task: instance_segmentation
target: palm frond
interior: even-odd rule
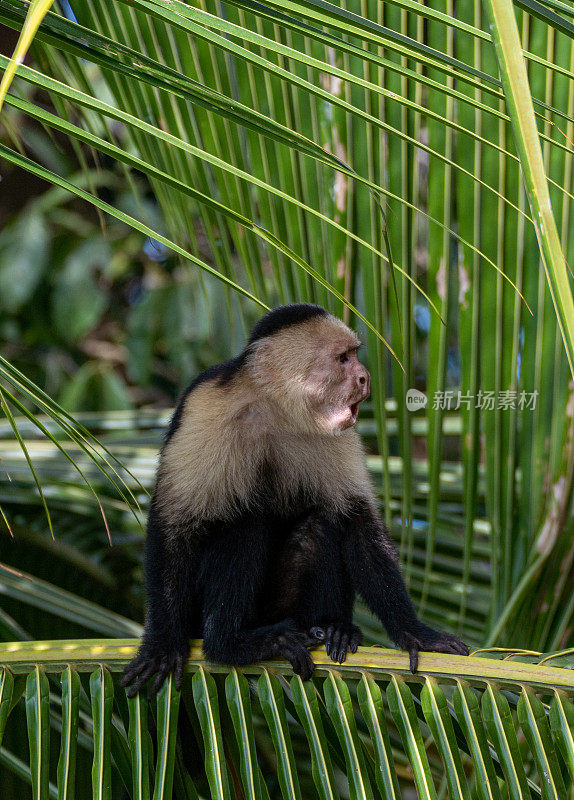
[[[203,662],[199,643],[194,643],[181,697],[168,679],[153,704],[140,695],[126,702],[115,678],[136,651],[136,640],[74,640],[0,645],[0,734],[18,723],[18,705],[24,691],[30,751],[30,774],[35,798],[49,796],[48,743],[60,731],[60,757],[57,777],[59,796],[73,795],[82,797],[90,784],[97,797],[110,797],[114,787],[123,785],[135,797],[162,797],[171,797],[174,784],[188,796],[247,797],[260,798],[276,796],[272,776],[276,773],[281,797],[300,798],[315,790],[321,798],[336,798],[349,792],[352,797],[398,796],[410,774],[423,800],[436,798],[442,768],[452,797],[469,798],[471,791],[488,800],[500,797],[499,778],[511,798],[529,797],[532,791],[546,798],[563,798],[574,773],[569,774],[574,756],[572,733],[574,682],[570,668],[572,654],[553,653],[553,664],[541,654],[485,653],[467,658],[423,653],[417,675],[409,673],[407,654],[376,648],[364,648],[335,669],[325,653],[315,653],[316,677],[305,684],[281,661],[234,670]],[[190,777],[179,747],[178,715],[195,719],[204,768]],[[87,787],[76,766],[77,731],[87,723],[91,731],[92,768]],[[82,715],[84,687],[91,699],[91,720]],[[153,715],[158,742],[152,751],[148,736]],[[302,748],[312,755],[310,763],[296,756]],[[62,715],[57,726],[53,710],[61,705]],[[477,771],[471,785],[467,780],[470,766]],[[89,675],[89,686],[81,681],[82,674]],[[346,772],[349,790],[341,783]]]

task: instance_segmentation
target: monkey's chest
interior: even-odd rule
[[[299,447],[296,440],[289,445],[279,448],[270,459],[265,459],[261,466],[261,489],[265,493],[272,508],[295,514],[313,506],[320,507],[326,515],[340,511],[345,507],[352,490],[352,482],[343,465],[329,453],[316,449]]]
[[[296,610],[299,606],[305,593],[309,577],[316,569],[321,556],[325,533],[316,516],[316,509],[312,509],[307,513],[272,535],[269,564],[262,599],[264,604],[259,606],[266,609],[266,621],[270,622],[296,615]]]

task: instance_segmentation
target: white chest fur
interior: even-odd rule
[[[190,395],[179,427],[165,447],[161,458],[158,476],[158,488],[162,496],[162,512],[174,525],[190,515],[199,520],[230,517],[243,507],[247,507],[258,494],[258,484],[268,469],[276,493],[275,502],[288,507],[296,496],[312,497],[334,511],[344,510],[348,497],[359,494],[365,496],[371,493],[360,437],[352,428],[337,435],[277,432],[277,419],[270,420],[269,411],[257,403],[244,403],[239,408],[225,401],[225,392],[215,393],[200,387]]]

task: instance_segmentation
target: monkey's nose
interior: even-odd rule
[[[363,371],[361,371],[357,377],[357,383],[361,390],[363,395],[363,399],[366,399],[370,392],[370,377],[368,372],[366,369]]]

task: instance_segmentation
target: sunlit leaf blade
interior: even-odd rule
[[[560,692],[555,692],[551,703],[550,712],[550,722],[553,734],[558,743],[560,750],[565,761],[569,768],[571,779],[574,784],[574,704]]]
[[[44,800],[48,797],[49,787],[50,729],[49,684],[47,676],[40,666],[36,666],[28,676],[26,684],[26,713],[30,754],[30,765],[32,789],[33,800]]]
[[[114,693],[112,677],[110,671],[102,665],[90,675],[90,687],[93,727],[93,738],[94,752],[92,770],[92,787],[94,800],[111,800],[112,794],[111,765],[111,737],[112,715]]]
[[[22,63],[35,34],[42,20],[51,7],[53,0],[31,0],[26,18],[21,30],[16,47],[0,83],[0,111],[1,111],[4,99],[16,72],[18,65]]]
[[[464,733],[469,749],[474,761],[476,772],[476,789],[482,800],[500,800],[501,796],[484,727],[477,695],[465,681],[458,680],[453,695],[453,703],[458,721]]]
[[[335,782],[331,760],[329,753],[319,706],[317,689],[311,681],[303,682],[299,676],[294,676],[290,684],[293,701],[306,735],[310,748],[314,782],[319,796],[325,800],[330,800],[339,796]]]
[[[220,725],[219,708],[215,679],[201,666],[193,677],[192,681],[194,701],[201,727],[204,743],[206,758],[205,766],[212,797],[218,800],[225,800],[229,795],[229,782]]]
[[[283,69],[276,64],[256,55],[251,51],[233,44],[229,38],[224,38],[210,32],[208,28],[189,21],[185,22],[177,15],[166,12],[158,15],[158,4],[139,0],[139,4],[147,10],[152,10],[159,16],[164,17],[174,24],[190,31],[195,36],[200,36],[210,41],[220,49],[227,50],[242,59],[246,59],[279,76],[290,83],[294,83],[303,90],[345,110],[345,111],[387,131],[391,134],[415,144],[411,137],[399,128],[393,128],[384,121],[365,112],[360,106],[352,104],[325,90],[318,84],[307,81],[297,76],[296,72]],[[326,70],[350,82],[359,82],[365,88],[372,88],[369,84],[356,78],[347,71],[335,70],[327,66]],[[454,128],[458,127],[454,122],[421,107],[420,110],[433,117],[437,117],[441,122]],[[432,150],[420,140],[417,145],[430,152],[437,158],[445,158],[440,150]],[[276,49],[275,43],[271,41],[262,43],[270,50]],[[213,25],[220,27],[226,23],[218,23],[217,18],[212,17]],[[189,18],[194,12],[187,10],[184,15]],[[293,57],[297,60],[302,60],[295,50]],[[236,29],[227,25],[226,29],[233,33]],[[322,63],[314,61],[313,65],[320,68]],[[309,64],[311,59],[307,58],[305,62]],[[395,95],[389,94],[394,99],[398,99]],[[459,167],[453,162],[454,169]],[[374,91],[380,88],[373,86]]]
[[[457,68],[455,73],[463,80],[470,76],[480,77],[485,83],[484,90],[490,84],[498,84],[497,80],[462,62],[445,53],[430,47],[402,33],[380,25],[375,21],[324,0],[307,0],[303,3],[290,0],[284,3],[279,0],[270,0],[268,6],[274,6],[282,11],[293,11],[316,24],[323,23],[370,42],[388,46],[412,57],[417,53],[419,60],[427,65],[442,68],[448,73],[451,67]],[[252,4],[251,0],[233,0],[233,2],[248,7]]]
[[[135,696],[127,699],[129,714],[129,724],[128,735],[130,750],[133,787],[133,800],[149,800],[150,795],[149,770],[148,731],[147,724],[148,708],[147,701],[143,699],[142,693],[138,692]]]
[[[62,700],[62,725],[60,743],[60,752],[57,769],[58,800],[73,800],[75,793],[76,759],[81,684],[78,673],[69,666],[62,673],[61,678]]]
[[[277,677],[265,670],[257,682],[258,695],[272,739],[277,759],[278,777],[281,788],[282,796],[286,800],[301,800],[300,786],[286,714],[283,690]]]
[[[427,678],[423,687],[420,697],[424,715],[444,763],[450,798],[462,800],[470,800],[470,794],[453,726],[450,710],[444,693],[442,689],[434,678]]]
[[[291,146],[334,167],[347,167],[340,160],[306,137],[291,129],[217,91],[190,79],[118,41],[113,42],[109,38],[49,12],[38,37],[52,43],[57,42],[62,49],[85,58],[89,57],[97,64],[122,74],[168,90],[175,95],[222,115],[226,118]],[[8,24],[17,25],[16,20],[23,16],[23,8],[16,2],[0,8],[0,17]],[[115,59],[110,53],[121,57]]]
[[[557,800],[566,795],[566,789],[560,769],[545,709],[541,701],[529,687],[523,687],[517,706],[518,718],[531,750],[534,755],[539,773],[543,799],[548,800]]]
[[[365,759],[362,749],[356,725],[352,703],[347,685],[337,673],[332,672],[324,683],[324,692],[327,709],[338,736],[341,747],[344,753],[351,797],[360,800],[369,800],[374,797],[372,789],[367,773]]]
[[[557,316],[572,375],[574,375],[574,302],[566,262],[563,254],[553,213],[533,109],[527,74],[517,29],[514,9],[511,0],[487,0],[486,4],[509,112],[513,125],[513,130],[522,167],[535,228],[546,272],[547,280]]]
[[[413,769],[414,779],[420,798],[427,800],[436,800],[437,795],[431,775],[430,768],[421,733],[413,698],[407,685],[402,679],[393,676],[387,690],[387,697],[392,716],[396,724]]]
[[[268,51],[278,53],[354,84],[389,97],[410,107],[424,109],[407,97],[399,97],[383,87],[368,81],[351,71],[338,68],[335,64],[315,58],[302,50],[285,46],[282,42],[262,35],[247,28],[231,23],[227,19],[210,14],[201,9],[195,8],[178,1],[160,0],[137,0],[129,5],[144,9],[158,18],[180,27],[217,44],[218,48],[227,49],[241,57],[259,65],[264,69],[272,71],[272,62],[244,48],[233,47],[229,39],[213,38],[210,28],[259,45]],[[317,85],[301,79],[296,72],[290,72],[275,65],[275,73],[321,97],[326,97],[327,93]],[[328,102],[339,104],[348,109],[350,113],[365,114],[355,105],[344,103],[331,92]],[[376,124],[387,127],[383,121],[369,117]],[[359,50],[360,57],[367,58],[372,55]],[[445,117],[439,117],[443,123],[449,124]],[[431,9],[426,5],[425,13],[432,13]],[[422,8],[416,3],[412,3],[413,8]],[[432,116],[432,112],[425,108],[424,112]],[[484,32],[477,30],[477,34],[484,37]],[[449,16],[450,21],[456,25],[456,20]]]
[[[262,791],[263,779],[260,773],[256,752],[249,685],[246,678],[237,669],[233,669],[225,680],[225,691],[228,708],[231,716],[239,750],[241,780],[245,796],[251,800],[260,800],[264,795]]]
[[[158,747],[153,800],[169,800],[172,795],[173,778],[175,761],[178,713],[181,694],[175,688],[173,675],[171,673],[165,680],[157,695],[157,719],[158,741],[162,744]]]
[[[520,751],[516,731],[507,699],[495,685],[489,683],[482,697],[482,711],[488,735],[492,741],[505,775],[511,797],[527,800],[530,796],[522,757]]]
[[[364,673],[357,687],[357,698],[364,718],[369,730],[374,747],[376,768],[375,775],[376,781],[382,796],[391,800],[399,800],[400,792],[388,730],[383,699],[379,686],[370,674]]]

